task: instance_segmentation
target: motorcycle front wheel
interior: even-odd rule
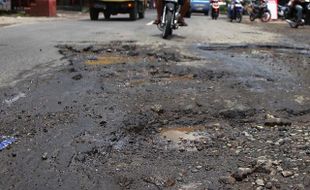
[[[267,12],[264,12],[261,18],[261,21],[264,22],[269,22],[271,18],[271,14],[270,11],[265,11]]]
[[[172,25],[173,13],[171,11],[167,11],[165,17],[165,23],[163,29],[163,33],[162,35],[165,40],[169,35],[172,35]]]
[[[236,16],[236,21],[239,23],[241,23],[242,19],[242,17],[241,13],[238,12]]]
[[[256,18],[256,16],[252,13],[251,13],[249,18],[251,19],[249,20],[253,22]]]

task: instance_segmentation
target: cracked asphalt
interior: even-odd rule
[[[0,140],[10,136],[17,140],[0,153],[0,189],[181,189],[186,190],[215,189],[295,189],[306,190],[310,188],[310,70],[309,25],[294,31],[282,23],[251,23],[246,21],[242,24],[228,22],[223,15],[217,22],[198,14],[188,20],[189,27],[178,29],[170,40],[162,40],[156,27],[147,25],[155,15],[154,11],[148,11],[145,19],[132,22],[120,16],[111,19],[92,22],[84,15],[5,26],[0,29],[0,87]]]

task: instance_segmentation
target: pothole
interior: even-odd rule
[[[293,51],[291,50],[298,52],[302,54],[310,54],[310,48],[300,47],[289,46],[285,45],[269,44],[212,44],[208,45],[198,46],[198,50],[199,49],[207,51],[212,51],[231,50],[239,50],[246,49],[244,50],[252,49],[261,50],[265,49],[270,50],[288,50]]]
[[[91,58],[85,62],[86,64],[91,65],[106,65],[117,64],[121,64],[131,62],[137,62],[142,59],[138,57],[133,57],[118,55],[100,55],[102,56],[96,57]]]
[[[181,126],[181,127],[166,128],[162,128],[160,131],[160,140],[168,142],[167,147],[167,148],[172,149],[178,149],[181,151],[195,151],[199,150],[199,146],[208,144],[211,140],[210,136],[206,130],[206,126],[191,126],[185,127]]]

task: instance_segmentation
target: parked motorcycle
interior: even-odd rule
[[[278,5],[278,17],[282,19],[283,20],[284,20],[289,16],[287,16],[289,11],[288,6],[286,6]]]
[[[169,37],[172,33],[173,30],[178,28],[179,26],[177,21],[180,16],[180,8],[183,3],[181,0],[164,0],[164,4],[163,13],[161,17],[161,23],[157,25],[160,31],[162,31],[162,37],[165,39]]]
[[[252,3],[250,6],[251,6],[252,10],[250,14],[250,20],[253,21],[258,18],[260,18],[262,22],[266,22],[270,21],[271,17],[271,13],[269,9],[268,8],[267,1],[263,1],[265,2],[260,5]]]
[[[298,28],[299,26],[303,26],[305,23],[304,19],[301,19],[299,22],[298,18],[295,8],[290,8],[290,6],[288,3],[287,8],[287,14],[285,16],[286,21],[292,29],[293,28]]]
[[[219,15],[219,10],[220,6],[219,5],[219,1],[217,0],[212,0],[211,3],[211,15],[212,19],[218,20],[217,19]]]
[[[243,8],[243,6],[239,0],[235,0],[232,4],[228,6],[228,17],[232,23],[233,20],[236,20],[239,24],[242,20]]]

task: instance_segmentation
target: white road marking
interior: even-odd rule
[[[3,103],[5,103],[9,105],[9,106],[13,103],[20,99],[21,98],[27,97],[26,96],[26,94],[24,93],[19,92],[19,94],[18,94],[14,97],[13,98],[4,100]]]
[[[152,25],[154,21],[152,21],[146,24],[148,26]]]

